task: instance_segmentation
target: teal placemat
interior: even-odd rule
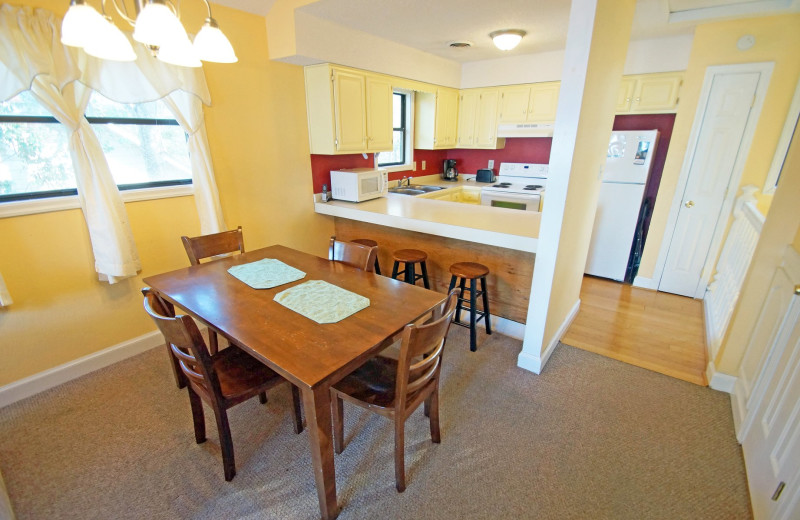
[[[273,298],[276,302],[320,324],[329,323],[335,323],[369,306],[371,301],[367,298],[321,280],[311,280],[280,292]]]
[[[230,274],[250,286],[256,289],[267,289],[281,285],[301,279],[307,274],[305,273],[280,261],[280,260],[267,258],[254,262],[233,266],[227,270]]]

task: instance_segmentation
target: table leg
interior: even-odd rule
[[[331,403],[330,388],[324,385],[316,388],[306,388],[302,389],[312,460],[320,507],[323,520],[331,520],[337,517],[339,512],[336,496],[336,489],[334,459],[332,440]]]

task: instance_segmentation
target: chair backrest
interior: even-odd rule
[[[194,320],[189,316],[184,315],[170,316],[166,305],[156,293],[149,288],[143,288],[142,292],[144,296],[144,308],[154,321],[169,345],[173,353],[179,361],[182,370],[196,391],[207,394],[209,398],[222,398],[219,382],[204,340]]]
[[[396,390],[396,409],[401,410],[412,400],[416,394],[429,386],[437,383],[441,367],[441,359],[448,331],[457,305],[460,289],[457,288],[451,291],[441,310],[436,312],[433,321],[419,326],[412,324],[406,326],[402,335],[402,341],[398,363]]]
[[[240,254],[245,252],[243,240],[242,227],[240,226],[235,230],[226,231],[218,233],[193,237],[182,236],[181,239],[190,261],[191,265],[196,265],[200,263],[200,260],[219,255],[238,251]]]
[[[341,262],[347,265],[369,272],[374,272],[375,261],[377,254],[377,247],[371,247],[356,243],[339,241],[334,236],[330,238],[329,255],[329,260]]]

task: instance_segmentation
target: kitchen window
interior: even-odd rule
[[[136,104],[123,104],[112,101],[94,92],[86,109],[86,118],[92,126],[99,140],[113,176],[120,190],[186,185],[191,184],[192,174],[185,132],[163,103],[159,101]],[[0,103],[0,203],[77,195],[76,183],[68,145],[69,136],[62,125],[41,106],[29,92],[25,91],[10,100]]]
[[[413,92],[394,91],[393,96],[393,151],[375,153],[377,166],[392,171],[406,170],[410,169],[412,159],[411,134],[410,130],[413,126],[412,114]]]

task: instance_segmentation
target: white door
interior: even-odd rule
[[[692,130],[696,138],[692,149],[687,150],[688,175],[675,222],[658,290],[693,297],[697,296],[705,264],[728,193],[729,184],[738,185],[742,165],[749,149],[749,139],[745,139],[746,131],[758,120],[758,111],[753,109],[759,82],[765,83],[763,71],[715,73],[710,78],[711,83],[705,100],[701,98],[701,107],[694,123],[701,126]]]

